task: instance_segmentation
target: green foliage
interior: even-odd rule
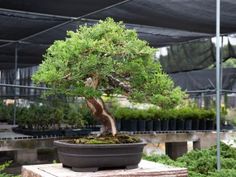
[[[209,177],[236,177],[236,170],[234,169],[223,169],[219,171],[218,172],[210,173]]]
[[[8,161],[0,165],[0,172],[1,172],[6,169],[6,168],[10,166],[11,162],[12,161]]]
[[[222,170],[218,171],[216,169],[216,146],[214,146],[208,149],[192,151],[184,155],[176,160],[172,160],[167,156],[160,156],[156,155],[152,156],[144,156],[145,159],[148,160],[174,166],[183,167],[187,167],[189,172],[189,176],[192,177],[225,177],[227,176],[232,177],[236,177],[236,149],[223,143],[221,143],[221,156]]]
[[[90,112],[86,106],[82,104],[78,106],[79,105],[73,104],[68,104],[68,105],[65,110],[64,122],[69,125],[73,128],[84,126],[85,124],[89,124],[90,125],[95,123],[92,121]]]
[[[168,110],[162,109],[155,109],[153,108],[145,110],[137,109],[133,109],[121,107],[117,107],[113,109],[113,111],[114,117],[117,119],[146,119],[144,120],[151,119],[153,120],[156,119],[164,120],[169,119],[214,119],[215,117],[215,112],[212,110],[208,110],[197,108],[188,107],[176,109],[166,109]]]
[[[36,103],[30,104],[30,107],[17,107],[17,124],[22,128],[26,129],[45,130],[54,129],[58,129],[62,128],[62,124],[65,127],[76,128],[85,126],[88,122],[88,124],[92,124],[94,122],[90,121],[93,120],[90,113],[88,109],[84,104],[85,103],[65,103],[58,101],[57,102],[53,101],[49,101],[49,102],[40,103]]]
[[[10,122],[12,117],[13,117],[13,105],[8,105],[8,106],[2,101],[4,100],[0,100],[0,122]]]
[[[236,59],[234,58],[231,58],[227,59],[227,60],[223,62],[223,68],[235,68],[236,66]]]
[[[164,155],[155,155],[147,156],[145,155],[144,154],[143,159],[155,162],[162,163],[167,165],[180,167],[184,167],[184,166],[183,164],[173,160],[168,157],[170,156]]]
[[[123,83],[130,86],[132,91],[129,94],[129,98],[137,102],[149,102],[164,108],[172,108],[179,104],[185,94],[181,91],[179,87],[175,88],[173,82],[167,74],[163,72],[162,68],[159,62],[154,62],[154,54],[156,49],[150,47],[146,41],[138,39],[136,31],[125,28],[125,25],[121,22],[116,23],[111,17],[93,26],[82,26],[75,32],[69,31],[67,39],[56,41],[47,50],[47,52],[44,56],[44,60],[39,69],[33,76],[34,83],[44,83],[54,89],[51,93],[56,92],[71,96],[81,96],[86,98],[95,97],[100,97],[103,93],[116,94],[128,94],[126,90],[118,84],[117,86],[109,79],[111,76]],[[93,79],[98,78],[98,86],[94,88],[85,85],[85,81],[89,78]]]
[[[76,128],[85,126],[87,124],[91,125],[96,123],[92,117],[90,112],[84,102],[78,103],[73,102],[73,99],[70,103],[54,98],[52,98],[47,101],[31,103],[28,107],[17,106],[16,108],[17,122],[18,126],[25,129],[45,130],[52,129],[58,129],[62,128],[65,124],[67,127]],[[10,122],[13,117],[13,105],[6,105],[0,100],[0,122],[6,122],[6,121]]]
[[[7,174],[3,172],[6,168],[10,166],[11,162],[12,161],[7,161],[9,162],[6,162],[2,164],[0,164],[0,177],[18,177],[10,174]]]

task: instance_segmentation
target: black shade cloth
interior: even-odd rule
[[[35,12],[45,14],[49,14],[65,16],[76,17],[101,9],[106,7],[123,1],[124,0],[38,0],[0,0],[0,7],[3,8],[7,9],[24,11],[29,12]]]
[[[215,43],[211,41],[213,40],[211,39],[201,39],[195,41],[177,44],[167,47],[167,53],[169,54],[164,56],[160,55],[160,61],[162,65],[164,70],[168,73],[182,72],[185,71],[200,70],[209,66],[215,63],[216,59],[215,54]],[[222,37],[221,40],[222,40],[224,44],[222,48],[221,49],[221,55],[222,61],[224,61],[229,58],[236,58],[236,45],[233,45],[236,41],[235,37]]]
[[[33,67],[28,67],[17,69],[17,78],[15,81],[15,71],[14,69],[10,69],[0,70],[0,83],[9,84],[14,84],[26,86],[33,86],[33,83],[31,79],[32,75],[37,69],[39,67],[35,66]],[[14,98],[16,96],[19,98],[23,98],[30,97],[39,96],[42,94],[43,90],[36,89],[20,88],[16,88],[16,90],[12,87],[2,87],[4,86],[0,87],[0,97]]]
[[[186,72],[171,74],[170,75],[176,85],[180,86],[183,90],[191,91],[210,90],[215,90],[216,88],[216,80],[215,73],[216,73],[215,69],[207,69],[205,70],[200,70],[196,71]],[[222,89],[227,90],[232,90],[233,87],[236,81],[236,68],[224,68],[222,74],[223,72],[222,79]]]
[[[112,17],[117,20],[121,20],[127,23],[152,26],[168,28],[207,33],[215,33],[215,18],[216,0],[142,0],[131,0],[118,6],[90,16],[87,18],[96,19],[103,19],[107,17]],[[123,1],[121,0],[56,0],[42,0],[38,1],[32,0],[0,0],[0,7],[13,10],[18,10],[30,12],[36,12],[44,14],[50,14],[77,17],[106,7]],[[222,26],[221,31],[224,33],[236,32],[236,0],[221,0],[221,16]]]
[[[214,90],[216,85],[215,74],[215,69],[206,69],[202,70],[187,72],[183,72],[179,73],[169,74],[173,80],[176,86],[180,86],[183,90],[190,91]],[[222,79],[222,90],[232,90],[236,82],[236,68],[224,68],[222,71],[223,74]],[[31,79],[32,75],[37,69],[37,67],[27,67],[25,68],[21,68],[17,70],[18,76],[16,82],[18,84],[28,86],[34,85]],[[0,79],[1,83],[14,84],[15,80],[15,72],[13,68],[9,70],[0,70]],[[21,88],[17,88],[16,96],[24,98],[27,97],[39,96],[42,92],[42,90],[32,89]],[[14,88],[10,87],[0,87],[0,97],[11,97],[13,98],[15,93]],[[196,92],[199,93],[201,92]]]

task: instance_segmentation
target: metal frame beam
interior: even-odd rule
[[[220,61],[220,43],[221,45],[220,38],[220,2],[221,2],[220,0],[216,0],[216,115],[217,141],[217,170],[219,170],[221,169],[220,152],[220,117],[221,99],[221,77],[220,75],[221,71],[220,66],[221,68]]]
[[[18,45],[16,42],[15,49],[15,73],[14,84],[16,84],[17,78],[17,69],[18,55]],[[13,121],[13,125],[17,124],[16,123],[16,87],[14,87],[14,106]]]

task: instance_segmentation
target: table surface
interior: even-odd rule
[[[63,169],[62,164],[51,164],[37,165],[23,166],[22,169],[22,177],[76,177],[80,176],[87,177],[137,177],[147,177],[145,176],[153,177],[157,176],[174,177],[187,177],[188,175],[187,169],[183,168],[179,168],[165,165],[144,160],[141,160],[140,164],[139,162],[139,167],[135,169],[131,169],[127,170],[128,169],[110,170],[103,170],[95,172],[75,172],[68,168],[64,168]]]

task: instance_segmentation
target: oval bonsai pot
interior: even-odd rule
[[[137,168],[142,156],[143,149],[146,144],[141,142],[141,143],[117,144],[76,144],[68,143],[68,140],[61,140],[59,141],[54,141],[54,145],[56,146],[60,162],[66,167],[72,168],[73,171],[96,171],[99,169],[125,168],[129,169],[133,168]]]

